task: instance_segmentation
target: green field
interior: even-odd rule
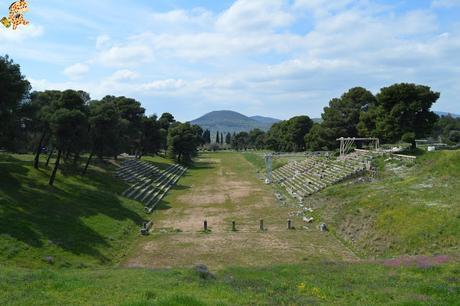
[[[165,270],[129,269],[76,270],[72,269],[57,270],[27,270],[7,268],[0,268],[0,304],[5,305],[203,305],[403,305],[458,305],[460,295],[459,288],[459,277],[460,269],[458,265],[446,265],[435,267],[388,267],[377,264],[357,263],[353,264],[331,261],[310,261],[303,264],[274,266],[259,268],[227,268],[216,272],[215,279],[203,280],[190,269],[169,269]]]
[[[315,223],[304,228],[300,217],[292,214],[299,210],[294,201],[283,205],[273,196],[274,187],[263,184],[261,156],[256,153],[201,153],[194,164],[152,215],[145,215],[142,204],[119,196],[127,185],[114,177],[115,161],[97,162],[91,167],[87,177],[81,177],[73,167],[66,168],[58,174],[55,187],[48,187],[47,180],[51,169],[33,170],[30,155],[0,154],[0,305],[41,305],[60,304],[79,305],[291,305],[321,304],[374,305],[402,304],[409,305],[455,305],[460,299],[459,233],[460,229],[459,195],[460,151],[448,151],[422,155],[413,166],[380,161],[381,170],[377,179],[370,183],[346,182],[330,188],[308,199],[314,209]],[[206,264],[216,277],[204,281],[192,268],[197,264]],[[153,233],[146,237],[139,236],[139,224],[148,218],[154,221]],[[171,161],[158,157],[145,157],[149,161],[164,169]],[[327,222],[332,232],[320,233],[317,227],[320,222]],[[292,219],[296,229],[289,232],[286,228],[287,219]],[[201,230],[205,218],[211,228],[207,234]],[[259,219],[264,219],[267,231],[259,231]],[[237,221],[238,232],[231,231],[231,221]]]

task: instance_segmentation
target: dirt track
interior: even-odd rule
[[[300,262],[313,257],[334,260],[351,260],[356,259],[355,255],[346,248],[330,234],[318,232],[317,224],[309,225],[307,230],[303,228],[302,219],[292,219],[297,230],[286,230],[288,215],[293,209],[280,207],[273,195],[272,189],[256,178],[254,167],[239,154],[222,153],[209,155],[201,158],[196,169],[191,169],[186,177],[181,180],[177,189],[168,196],[160,209],[153,215],[154,225],[153,233],[149,237],[141,238],[137,247],[130,258],[124,262],[124,266],[161,268],[166,267],[189,266],[202,263],[214,268],[220,268],[226,266],[255,266],[271,264]],[[208,221],[211,233],[201,233],[204,219]],[[259,226],[259,219],[263,219],[268,231],[260,232]],[[237,223],[238,232],[231,232],[231,223],[234,219]]]

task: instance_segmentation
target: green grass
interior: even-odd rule
[[[247,152],[243,153],[244,158],[249,162],[258,170],[264,172],[266,168],[265,161],[262,153],[260,152]],[[272,169],[275,170],[287,164],[288,160],[274,157],[272,164]]]
[[[156,165],[159,169],[164,170],[174,163],[174,161],[170,159],[162,157],[163,156],[154,155],[156,156],[146,156],[142,157],[143,162],[144,161],[147,161]]]
[[[261,268],[228,268],[215,273],[215,279],[203,280],[191,269],[154,270],[142,269],[63,270],[59,271],[0,268],[0,305],[205,305],[446,305],[458,305],[460,298],[459,276],[460,266],[452,264],[429,267],[390,267],[379,264],[351,264],[329,261],[313,261],[295,265],[284,265]]]
[[[78,267],[104,265],[112,265],[123,258],[127,249],[138,235],[139,226],[144,219],[143,208],[140,203],[118,196],[127,186],[112,176],[114,166],[108,163],[99,163],[89,168],[88,175],[84,177],[76,174],[74,170],[69,169],[58,173],[54,188],[47,185],[51,168],[36,170],[32,167],[32,155],[18,155],[0,154],[0,227],[0,260],[5,264],[12,264],[24,267],[42,267],[47,265],[45,258],[54,257],[54,267]]]
[[[460,305],[460,266],[458,262],[460,222],[460,151],[428,153],[418,158],[415,166],[407,167],[402,163],[387,164],[377,163],[383,171],[378,182],[336,185],[310,199],[318,222],[326,221],[334,234],[364,256],[398,256],[402,254],[449,254],[450,263],[437,265],[415,261],[411,264],[399,265],[366,259],[340,260],[339,251],[346,250],[332,235],[315,230],[286,232],[285,208],[277,206],[271,194],[272,190],[255,176],[256,170],[264,168],[263,159],[255,153],[207,153],[199,156],[196,163],[167,197],[153,216],[155,227],[167,225],[185,232],[157,232],[148,237],[139,237],[139,225],[145,217],[142,204],[117,196],[127,187],[124,183],[112,177],[113,163],[97,163],[89,168],[88,177],[81,177],[70,168],[59,173],[54,187],[47,186],[50,168],[37,171],[31,167],[32,155],[0,154],[0,305],[396,305]],[[187,262],[188,257],[219,264],[215,279],[203,280],[190,268],[162,269],[126,269],[118,266],[134,256],[133,252],[150,254],[141,246],[145,243],[163,247],[156,250],[166,256]],[[265,217],[270,230],[265,233],[252,232],[260,216]],[[213,231],[205,235],[199,232],[203,217],[208,217]],[[172,162],[159,157],[144,157],[164,169]],[[216,199],[195,207],[193,197],[209,196]],[[241,232],[230,233],[229,224],[236,216]],[[244,191],[248,184],[253,190],[235,197],[235,191]],[[288,247],[271,249],[271,240]],[[192,217],[197,219],[197,228],[186,222]],[[50,255],[55,259],[51,266],[43,260]],[[162,258],[154,257],[145,261],[159,262]],[[252,260],[250,267],[239,267]],[[240,240],[230,241],[237,234]],[[225,252],[217,248],[224,245]],[[249,241],[249,247],[241,247]]]
[[[321,209],[324,220],[330,224],[337,235],[354,246],[356,250],[364,255],[377,256],[394,256],[402,254],[432,254],[436,253],[457,254],[460,250],[460,151],[443,151],[421,155],[414,165],[407,166],[403,163],[387,163],[385,167],[381,163],[377,163],[381,171],[379,180],[373,183],[351,184],[344,183],[330,188],[308,200]]]

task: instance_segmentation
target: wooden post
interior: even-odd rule
[[[263,231],[264,231],[264,221],[262,218],[260,221],[260,230]]]
[[[288,223],[288,230],[291,230],[292,228],[292,222],[289,218]]]
[[[234,221],[232,221],[232,231],[235,231],[233,232],[237,231],[236,228],[236,222]]]
[[[206,232],[208,229],[208,224],[206,219],[204,222],[204,231]]]

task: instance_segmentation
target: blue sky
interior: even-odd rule
[[[211,110],[231,109],[249,115],[263,115],[285,119],[302,113],[317,118],[329,101],[354,86],[363,86],[376,93],[380,88],[398,82],[412,82],[428,85],[442,94],[434,110],[460,113],[460,0],[415,0],[409,1],[333,0],[203,0],[199,1],[159,0],[146,1],[104,0],[95,1],[29,0],[30,11],[25,15],[31,24],[16,31],[0,28],[0,54],[7,54],[22,66],[22,71],[31,82],[34,90],[57,89],[81,89],[87,91],[96,99],[108,94],[129,96],[140,100],[149,114],[171,112],[181,121],[191,120]],[[10,1],[0,0],[0,15],[6,15]]]

